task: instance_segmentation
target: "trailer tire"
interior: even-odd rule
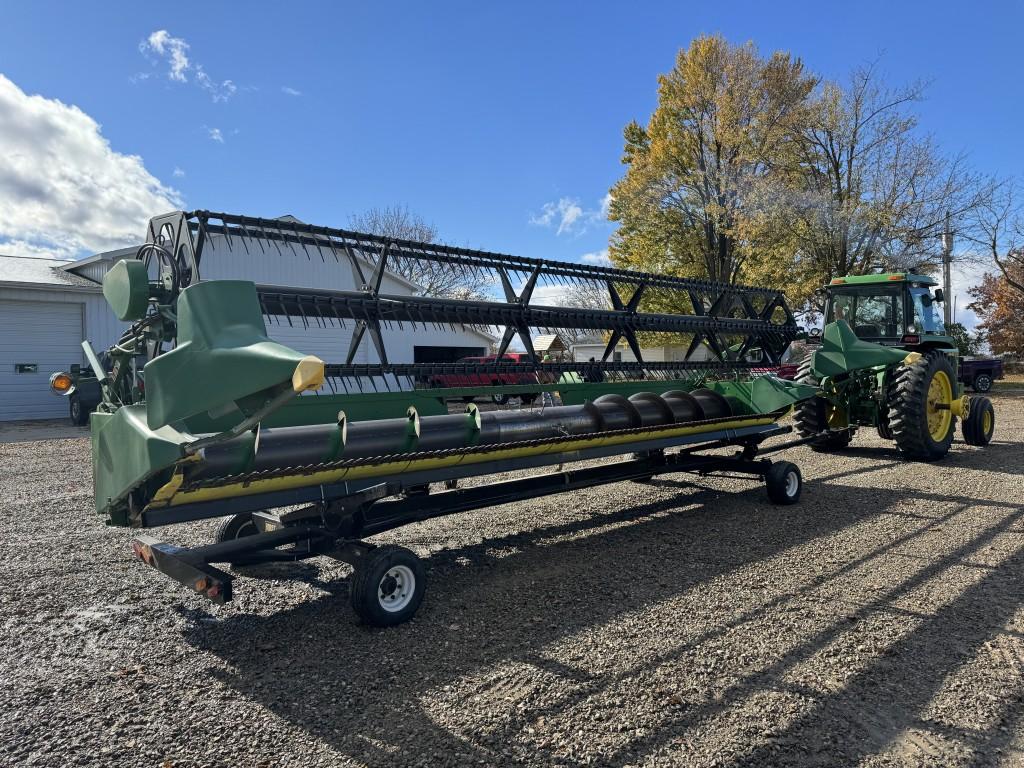
[[[889,401],[889,424],[898,448],[907,457],[914,460],[933,461],[943,457],[949,450],[955,431],[955,417],[949,409],[937,409],[934,405],[940,398],[951,403],[955,393],[956,377],[953,367],[946,355],[940,352],[931,352],[909,365],[902,365],[897,370]]]
[[[828,431],[827,412],[828,400],[815,396],[798,404],[794,416],[795,424],[800,435],[805,438],[816,436],[809,444],[812,449],[818,452],[832,452],[848,447],[856,431],[856,428],[822,434]],[[811,370],[810,359],[801,363],[795,379],[797,383],[818,387],[819,381]]]
[[[790,505],[798,502],[802,489],[802,477],[799,469],[794,463],[783,461],[772,463],[765,475],[765,480],[768,497],[773,503],[783,505]]]
[[[422,603],[426,584],[425,569],[421,559],[409,550],[398,546],[386,545],[371,550],[359,560],[350,584],[350,597],[353,610],[365,624],[376,627],[394,626],[411,619]]]
[[[253,521],[251,513],[240,513],[227,518],[221,521],[215,534],[215,543],[225,543],[249,536],[258,534],[259,530]]]
[[[968,444],[974,446],[984,446],[989,444],[994,433],[995,419],[994,409],[990,400],[985,397],[971,398],[969,414],[962,422],[962,432],[964,441]]]
[[[504,405],[508,403],[509,399],[509,395],[502,393],[498,394],[492,395],[491,399],[495,404],[500,405]]]

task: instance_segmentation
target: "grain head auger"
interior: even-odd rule
[[[132,544],[139,558],[218,603],[231,599],[232,576],[213,563],[249,564],[329,555],[353,564],[352,605],[366,622],[381,625],[403,622],[418,609],[425,583],[422,562],[407,549],[364,543],[368,536],[427,518],[619,480],[643,480],[670,472],[730,472],[765,480],[772,501],[792,504],[800,496],[801,476],[794,464],[760,457],[765,439],[792,431],[777,421],[796,404],[846,397],[842,375],[803,384],[750,373],[777,364],[800,331],[780,291],[400,240],[282,220],[197,211],[154,217],[136,258],[116,263],[105,278],[104,293],[117,316],[132,324],[102,362],[84,345],[104,397],[91,419],[96,506],[111,524],[144,528],[211,518],[225,518],[213,544],[185,550],[140,534]],[[464,328],[493,332],[497,354],[450,362],[412,362],[390,352],[419,332]],[[536,331],[593,333],[605,346],[599,360],[541,360],[531,341]],[[417,296],[392,275],[421,275],[452,271],[486,300]],[[284,326],[337,335],[337,356],[326,361],[272,340]],[[540,288],[600,292],[608,306],[551,306],[537,301]],[[260,274],[260,264],[288,265],[295,287],[214,277]],[[471,402],[462,410],[450,404],[476,395],[525,407],[483,412]],[[459,480],[520,470],[522,475],[459,487]],[[645,349],[687,349],[679,360],[649,359]],[[860,348],[848,351],[867,365],[893,367],[892,355],[876,360]],[[851,428],[849,420],[770,450]],[[821,360],[838,358],[827,330]],[[616,456],[614,463],[579,463]]]

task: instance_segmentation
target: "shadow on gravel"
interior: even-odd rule
[[[508,744],[528,739],[535,763],[561,762],[553,750],[524,732],[541,715],[554,719],[587,696],[623,685],[638,669],[597,675],[547,659],[544,648],[692,590],[700,590],[703,583],[847,528],[923,497],[956,506],[953,510],[817,577],[809,589],[842,575],[963,511],[971,499],[888,489],[856,488],[830,483],[814,483],[806,487],[803,505],[773,508],[762,501],[763,488],[731,495],[707,489],[671,499],[438,552],[427,559],[430,588],[417,620],[392,630],[372,631],[355,624],[347,604],[347,582],[317,583],[332,594],[268,616],[238,615],[210,623],[202,610],[185,613],[192,620],[184,636],[190,644],[223,658],[230,670],[215,672],[225,684],[337,750],[372,765],[473,761],[485,764],[516,762]],[[934,643],[961,643],[969,651],[991,633],[1017,603],[1006,592],[1010,581],[995,574],[942,612],[970,610],[976,618],[967,636],[944,637],[942,615],[927,621],[887,663],[893,683],[839,695],[800,727],[814,735],[845,732],[844,711],[863,697],[898,714],[861,748],[874,749],[896,728],[910,721],[949,669],[929,669],[916,657]],[[432,714],[448,690],[458,690],[460,681],[512,665],[573,682],[569,696],[539,709],[511,690],[496,716],[463,728],[443,726]],[[625,764],[661,747],[686,728],[769,685],[784,686],[780,678],[794,664],[816,652],[842,629],[828,626],[811,643],[727,692],[724,699],[670,718],[664,727],[629,740],[617,754],[601,756],[601,763]],[[771,609],[790,596],[771,599],[683,644],[667,636],[661,665]],[[924,572],[933,575],[968,554],[966,550],[938,560]],[[919,584],[924,575],[896,587],[864,612]],[[460,718],[484,708],[457,698]],[[492,694],[486,680],[475,689],[485,697]],[[859,749],[852,734],[849,748]]]
[[[951,728],[922,716],[924,710],[946,680],[961,664],[973,658],[992,637],[1000,632],[1022,603],[1021,574],[1024,567],[1024,550],[1019,545],[1013,555],[932,615],[918,616],[920,624],[837,692],[816,702],[811,711],[774,737],[773,744],[760,747],[730,764],[736,766],[761,767],[778,758],[773,746],[787,744],[818,756],[803,763],[834,764],[835,755],[842,754],[844,764],[854,764],[891,746],[904,731],[913,728],[917,732],[911,750],[919,760],[944,751],[931,743],[936,734],[973,751],[971,765],[995,765],[1016,734],[1014,726],[1022,717],[1021,701],[1010,699],[988,729]],[[1017,510],[963,546],[936,561],[877,600],[857,611],[862,617],[881,609],[945,570],[958,565],[1021,522],[1024,510]],[[790,658],[746,681],[732,699],[749,696],[755,689],[783,685],[784,672],[802,657]],[[830,641],[832,632],[815,639],[819,647]]]

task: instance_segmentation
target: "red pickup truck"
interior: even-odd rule
[[[430,388],[464,388],[484,386],[513,385],[523,385],[538,384],[537,373],[529,373],[490,373],[438,374],[430,377],[427,383]],[[477,364],[496,363],[499,359],[496,355],[461,358],[457,363]],[[529,361],[526,353],[507,353],[500,358],[502,362],[516,363]],[[509,398],[507,394],[500,393],[492,396],[492,400],[498,404],[505,404]],[[520,395],[523,403],[529,403],[536,399],[537,393]],[[468,401],[473,400],[472,395],[462,398]]]

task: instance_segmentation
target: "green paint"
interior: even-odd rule
[[[149,286],[147,270],[143,262],[133,259],[125,259],[115,263],[103,278],[103,294],[117,317],[123,321],[135,321],[144,317],[148,308],[149,296]]]
[[[852,275],[832,280],[829,287],[845,285],[886,284],[897,284],[902,282],[923,284],[929,286],[939,285],[933,277],[904,272],[900,273],[889,273],[862,275]]]
[[[858,338],[844,319],[828,324],[824,330],[821,347],[811,354],[811,362],[813,373],[820,379],[839,376],[855,370],[899,364],[908,354],[906,350],[863,341]]]
[[[268,339],[254,284],[246,281],[208,281],[189,286],[180,294],[177,304],[177,347],[149,362],[145,367],[148,425],[155,429],[202,413],[235,406],[257,406],[290,385],[290,379],[303,354]]]
[[[113,414],[94,412],[90,419],[92,450],[95,506],[98,512],[108,515],[112,524],[125,526],[129,524],[127,509],[127,494],[142,483],[156,480],[158,484],[166,479],[167,471],[182,456],[181,445],[193,437],[167,426],[153,431],[147,426],[145,405],[132,405],[120,408]]]

